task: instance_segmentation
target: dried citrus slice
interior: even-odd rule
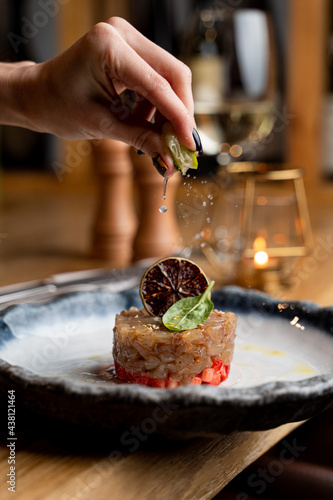
[[[165,122],[162,128],[162,135],[165,142],[172,156],[175,168],[185,175],[188,169],[198,169],[198,162],[196,154],[181,144],[178,138],[175,134],[173,130],[172,126],[169,122]]]
[[[140,289],[140,293],[145,309],[153,316],[162,316],[174,303],[183,298],[196,296],[202,294],[206,289],[208,285],[208,280],[201,268],[193,262],[187,259],[175,257],[168,257],[160,260],[147,269],[141,281]]]

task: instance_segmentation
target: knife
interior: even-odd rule
[[[36,280],[8,286],[0,287],[0,309],[11,304],[29,300],[30,301],[38,301],[47,299],[60,294],[78,291],[105,290],[114,292],[118,292],[133,288],[139,285],[142,276],[145,269],[150,265],[151,260],[140,261],[135,265],[128,267],[113,269],[99,269],[70,272],[56,274],[42,280]]]

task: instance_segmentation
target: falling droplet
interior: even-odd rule
[[[165,200],[166,198],[166,192],[168,180],[169,179],[165,178],[163,180],[163,191],[162,200]],[[159,212],[162,213],[166,213],[167,211],[167,207],[164,205],[163,205],[159,207]]]
[[[166,192],[168,179],[166,178],[164,178],[163,181],[163,194],[162,199],[165,200],[166,198]]]

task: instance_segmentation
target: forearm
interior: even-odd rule
[[[38,107],[38,91],[35,84],[36,78],[37,66],[34,62],[27,61],[16,63],[0,63],[0,124],[14,125],[35,130],[39,130],[37,124],[34,118]]]

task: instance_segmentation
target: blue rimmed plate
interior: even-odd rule
[[[289,422],[310,418],[333,403],[333,309],[302,302],[292,303],[279,301],[259,292],[247,291],[237,287],[227,287],[213,293],[214,307],[226,311],[234,311],[238,316],[237,337],[234,358],[228,380],[217,387],[208,385],[181,387],[174,389],[158,389],[118,382],[112,370],[112,331],[116,313],[133,305],[141,307],[138,290],[133,290],[117,293],[99,291],[70,294],[42,304],[21,304],[10,307],[0,313],[0,389],[3,393],[14,389],[20,402],[39,417],[50,416],[66,422],[83,424],[85,426],[125,433],[134,426],[145,426],[158,435],[179,438],[229,433],[234,431],[268,429]]]

